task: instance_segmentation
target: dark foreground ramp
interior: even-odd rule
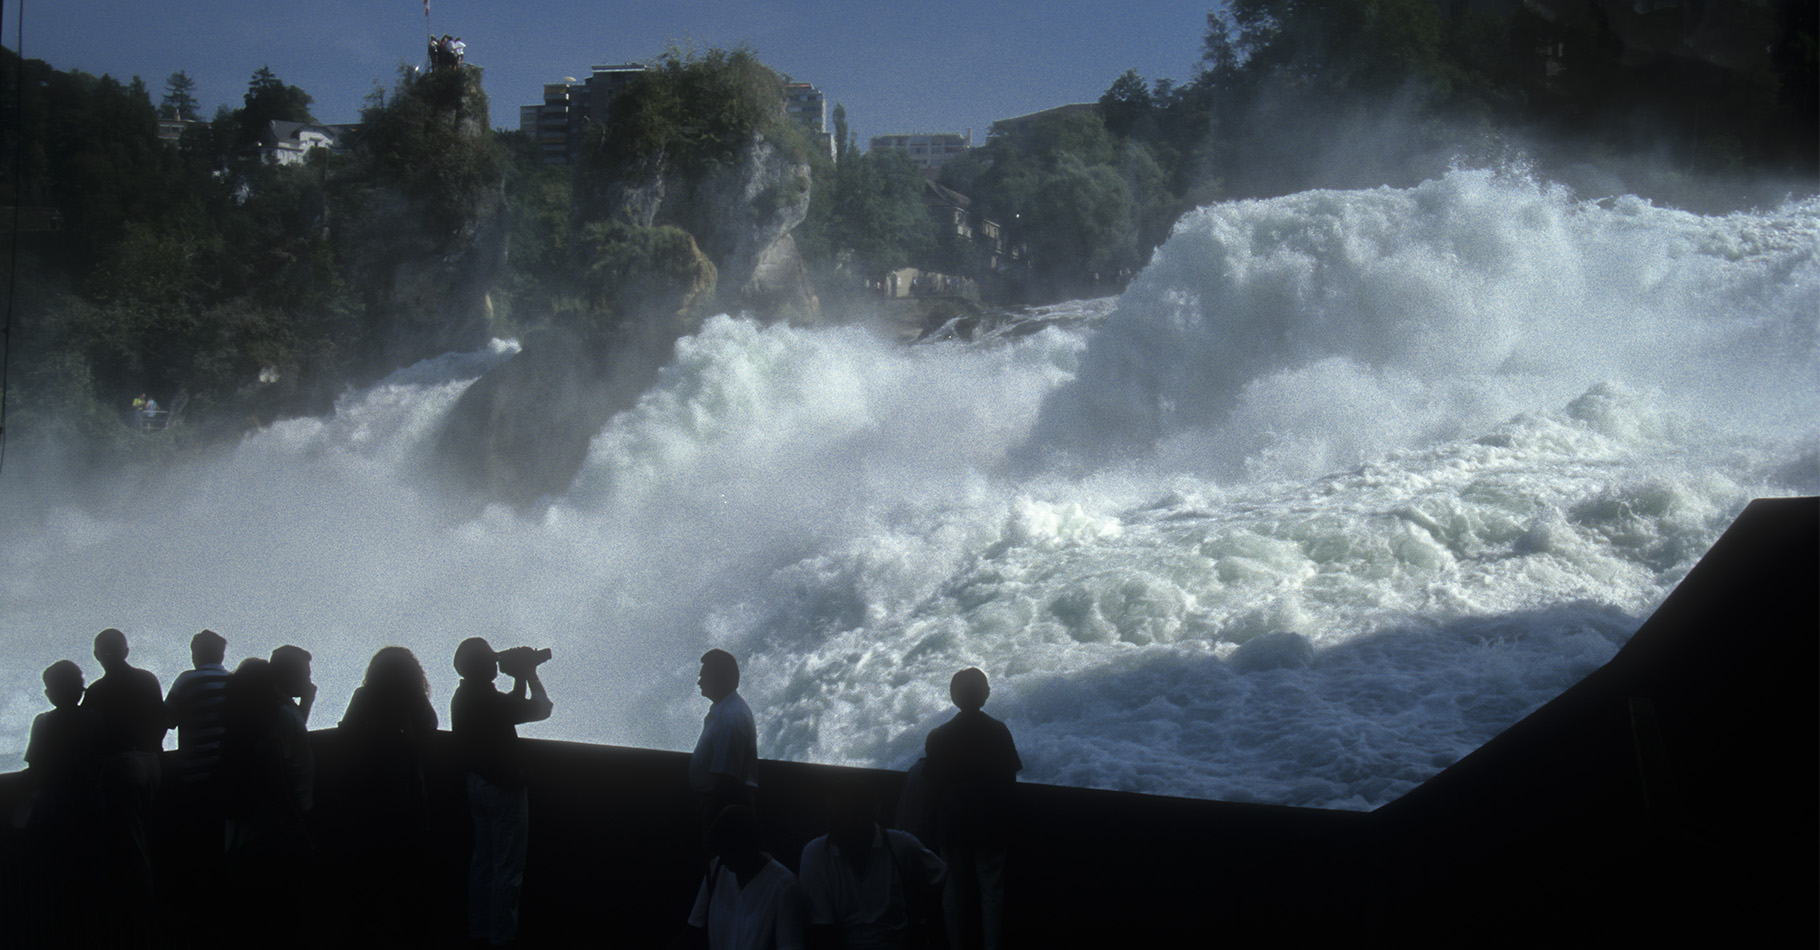
[[[1389,899],[1404,927],[1476,932],[1516,945],[1654,939],[1743,945],[1814,944],[1820,899],[1817,692],[1820,586],[1820,498],[1754,501],[1612,661],[1448,770],[1372,815],[1392,841]]]
[[[1223,945],[1538,946],[1725,938],[1728,945],[1812,944],[1817,934],[1817,659],[1820,499],[1754,502],[1610,664],[1405,797],[1370,814],[1223,803],[1021,784],[1009,911],[1019,947]],[[667,946],[676,935],[701,875],[684,754],[528,740],[533,755],[532,836],[523,901],[522,947]],[[462,790],[445,733],[429,752],[429,838],[415,876],[379,887],[357,873],[361,843],[350,834],[351,784],[340,736],[318,731],[318,841],[308,919],[297,923],[295,945],[339,946],[364,930],[355,908],[408,900],[415,945],[460,946],[468,827]],[[803,843],[819,831],[818,810],[833,777],[863,775],[890,804],[903,786],[901,773],[765,761],[761,807],[772,851],[792,868]],[[33,876],[33,854],[9,823],[0,828],[0,933],[26,934],[46,882]],[[166,876],[164,933],[179,929],[176,901],[187,885]],[[20,783],[0,775],[0,814],[10,814]]]

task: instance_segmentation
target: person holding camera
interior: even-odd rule
[[[474,831],[468,890],[468,930],[470,939],[504,947],[516,937],[519,894],[523,876],[528,835],[528,802],[526,770],[517,743],[516,725],[547,719],[554,708],[537,676],[536,667],[550,658],[550,651],[519,647],[496,653],[484,638],[472,637],[460,643],[453,662],[462,679],[451,701],[451,730],[468,771],[467,786]],[[499,692],[493,682],[502,671],[515,679],[511,693]]]

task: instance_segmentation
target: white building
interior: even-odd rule
[[[964,133],[900,133],[875,136],[870,139],[869,150],[897,150],[905,152],[926,174],[932,173],[947,161],[957,155],[963,154],[972,147],[972,133],[970,129]]]
[[[360,128],[358,124],[334,125],[271,120],[261,134],[257,149],[265,162],[283,165],[299,164],[307,161],[309,154],[318,149],[326,149],[334,153],[344,153]]]

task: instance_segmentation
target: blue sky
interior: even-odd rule
[[[978,0],[846,0],[752,0],[736,3],[701,0],[519,0],[432,0],[428,28],[464,37],[471,62],[484,67],[494,126],[516,128],[518,106],[539,101],[543,83],[586,75],[591,64],[649,61],[672,43],[697,50],[746,43],[771,67],[821,88],[831,103],[845,104],[853,130],[864,137],[891,132],[973,130],[978,143],[992,120],[1099,96],[1124,69],[1135,68],[1147,78],[1188,79],[1197,61],[1207,12],[1217,0],[1054,0],[1041,4]],[[18,3],[24,3],[24,55],[67,69],[143,79],[157,101],[168,75],[180,69],[196,80],[206,115],[222,104],[238,107],[252,72],[263,65],[313,96],[318,120],[352,122],[375,83],[391,86],[400,64],[424,62],[426,25],[422,0],[156,0],[17,0],[6,7],[0,42],[19,50]]]

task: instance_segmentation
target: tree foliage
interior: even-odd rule
[[[353,176],[399,188],[432,218],[432,228],[449,230],[471,217],[480,203],[496,197],[510,160],[490,131],[489,105],[474,66],[421,72],[405,67],[393,92],[362,112],[361,159]]]
[[[1142,266],[1147,255],[1180,210],[1151,146],[1113,134],[1101,114],[1074,112],[1036,118],[996,132],[981,159],[945,165],[942,181],[956,190],[972,194],[983,215],[999,222],[1027,260],[1030,280],[1023,293],[1040,299],[1111,291]],[[1107,93],[1120,126],[1134,132],[1154,118],[1154,101],[1135,73],[1129,73]]]
[[[75,437],[123,451],[145,440],[116,441],[129,398],[144,391],[166,405],[186,401],[189,421],[240,420],[285,408],[281,404],[246,400],[245,391],[265,371],[281,374],[293,388],[349,335],[335,258],[321,225],[323,166],[283,168],[235,160],[244,112],[225,109],[216,123],[191,126],[179,148],[157,139],[157,113],[143,84],[61,70],[3,54],[0,71],[9,88],[24,77],[23,108],[17,132],[28,144],[18,162],[4,149],[4,187],[15,199],[41,210],[40,225],[17,235],[23,272],[14,343],[22,372],[17,388],[28,437]],[[168,82],[165,107],[194,111],[181,72]]]
[[[200,114],[200,106],[195,97],[196,83],[183,70],[172,73],[167,79],[165,91],[159,109],[159,115],[161,119],[191,121],[197,120]]]
[[[924,180],[921,170],[900,150],[881,150],[863,153],[851,150],[833,172],[828,239],[829,246],[846,255],[849,270],[863,274],[876,274],[906,266],[926,265],[934,247],[935,229],[924,202]]]
[[[654,160],[663,169],[695,174],[728,162],[756,131],[786,151],[793,160],[806,161],[812,150],[785,110],[783,80],[744,46],[730,50],[714,49],[696,56],[672,49],[622,89],[610,105],[606,122],[590,130],[586,158],[622,177]]]
[[[244,108],[239,112],[238,122],[240,133],[238,144],[245,146],[256,143],[271,121],[315,122],[309,110],[314,100],[300,88],[283,82],[267,67],[263,66],[253,74],[244,98]]]
[[[1578,156],[1653,153],[1689,170],[1741,170],[1745,164],[1811,174],[1817,154],[1814,5],[1753,0],[1713,7],[1695,20],[1696,4],[1650,4],[1617,13],[1593,3],[1480,7],[1407,0],[1228,0],[1208,16],[1201,73],[1195,79],[1214,124],[1206,152],[1238,194],[1272,193],[1309,186],[1334,169],[1326,154],[1336,138],[1353,143],[1370,123],[1391,123],[1402,140],[1377,163],[1358,161],[1379,177],[1400,159],[1412,167],[1423,153],[1456,152],[1470,134],[1517,133],[1530,140],[1547,137]]]

